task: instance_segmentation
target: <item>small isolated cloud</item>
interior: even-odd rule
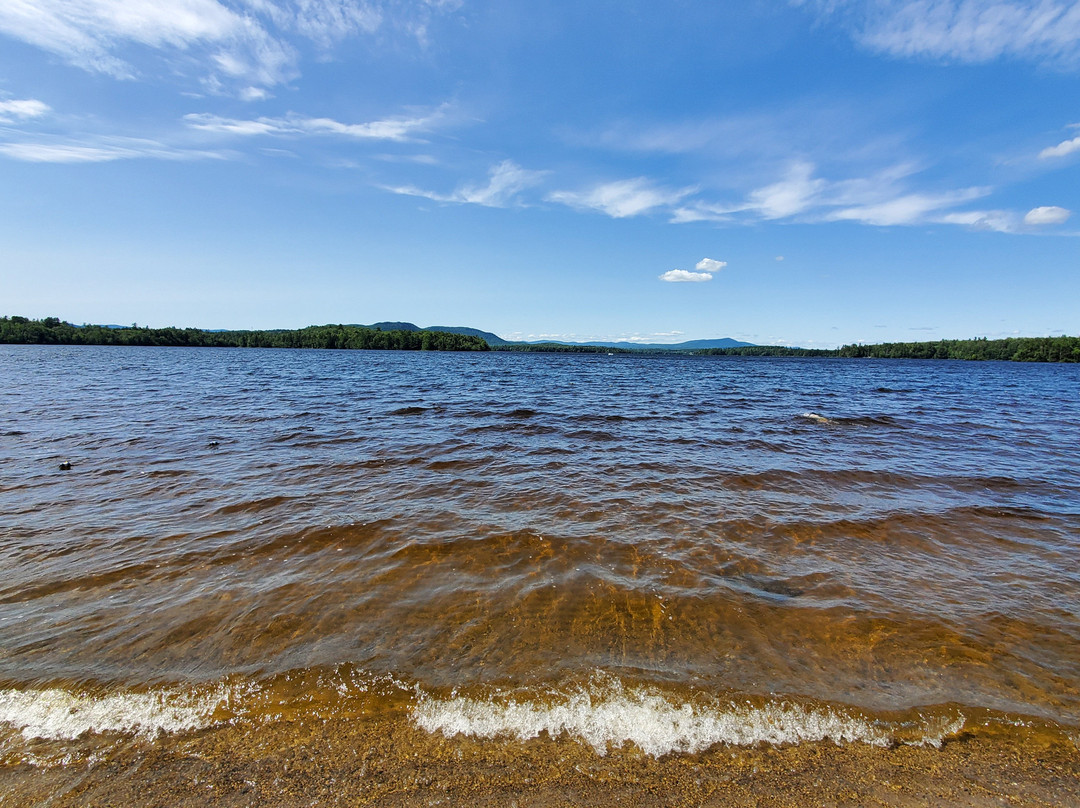
[[[1071,211],[1057,206],[1040,206],[1029,211],[1024,217],[1024,223],[1033,226],[1054,225],[1061,224],[1068,220],[1071,215]]]
[[[718,272],[727,266],[727,262],[708,258],[703,258],[697,263],[695,268],[701,272],[710,273],[714,273]]]
[[[676,190],[657,187],[645,178],[639,178],[600,184],[586,191],[561,191],[550,194],[548,200],[577,208],[602,212],[613,218],[624,218],[644,214],[661,207],[673,205],[691,193],[691,189]]]
[[[1056,146],[1044,148],[1039,154],[1039,159],[1048,159],[1064,157],[1075,152],[1080,151],[1080,136],[1060,142]]]
[[[11,122],[17,119],[22,120],[44,116],[51,108],[43,102],[33,99],[23,99],[21,100],[0,100],[0,122]]]
[[[777,255],[775,259],[777,262],[781,262],[785,260],[785,256],[781,255]]]
[[[713,275],[708,272],[695,272],[679,269],[674,269],[661,274],[658,279],[667,282],[705,282],[713,279]]]

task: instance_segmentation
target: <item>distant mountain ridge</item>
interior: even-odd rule
[[[473,328],[457,326],[430,326],[422,328],[410,322],[385,321],[359,327],[389,331],[393,330],[410,331],[431,330],[480,337],[493,346],[524,344],[554,344],[572,346],[589,346],[635,350],[674,350],[678,351],[717,348],[749,347],[755,344],[728,338],[695,340],[678,343],[638,343],[625,341],[613,342],[598,341],[584,342],[572,342],[553,340],[518,342],[506,340],[493,333]]]
[[[728,338],[685,341],[681,343],[639,343],[623,341],[617,342],[564,342],[558,341],[554,344],[569,345],[593,346],[634,350],[674,350],[678,351],[717,348],[752,347],[753,343],[743,342]],[[532,342],[526,344],[544,344],[544,342]]]
[[[422,328],[412,323],[387,321],[366,325],[358,325],[358,327],[388,331],[439,331],[448,333],[479,337],[483,339],[490,345],[502,345],[513,344],[493,333],[467,327],[430,326]]]
[[[430,326],[423,328],[408,322],[385,321],[359,327],[389,331],[415,331],[426,330],[480,337],[493,346],[524,344],[534,345],[543,344],[554,344],[572,346],[589,346],[635,350],[674,350],[678,351],[720,348],[750,347],[755,344],[727,338],[695,340],[672,344],[666,343],[637,343],[625,341],[615,342],[594,341],[590,342],[572,342],[548,340],[541,341],[519,342],[508,341],[491,332],[467,327]]]

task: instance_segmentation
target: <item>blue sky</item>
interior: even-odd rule
[[[407,320],[423,325],[471,325],[514,339],[677,341],[726,336],[759,343],[805,345],[1080,332],[1080,3],[1057,0],[748,0],[744,3],[472,0],[6,0],[0,7],[0,312],[87,322],[237,328]]]

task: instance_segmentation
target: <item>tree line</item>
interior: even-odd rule
[[[489,345],[480,337],[437,331],[385,331],[348,325],[324,325],[292,330],[243,330],[209,331],[192,328],[111,327],[98,325],[74,325],[52,317],[36,320],[18,316],[0,317],[0,343],[15,344],[112,345],[191,347],[227,347],[468,351],[488,351]]]
[[[700,355],[786,356],[814,356],[864,358],[939,359],[1020,361],[1033,362],[1080,362],[1080,337],[1023,337],[991,340],[986,338],[963,340],[944,340],[923,342],[884,343],[867,345],[853,344],[830,350],[766,346],[708,349],[696,353]]]

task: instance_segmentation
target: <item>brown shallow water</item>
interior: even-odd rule
[[[35,347],[15,347],[0,358],[0,803],[16,805],[613,804],[1080,805],[1080,367],[1017,364]]]

